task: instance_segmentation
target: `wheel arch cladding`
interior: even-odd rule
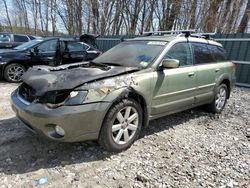
[[[146,100],[145,101],[144,97],[134,90],[133,88],[129,87],[130,88],[126,88],[120,95],[113,103],[113,104],[118,102],[125,98],[129,98],[135,100],[140,105],[142,109],[143,119],[142,123],[143,127],[147,127],[148,125],[149,120],[148,116],[148,112]],[[110,108],[112,108],[113,105],[112,104]]]
[[[149,120],[148,119],[148,113],[147,104],[143,96],[142,96],[136,92],[133,92],[133,91],[129,93],[128,98],[131,98],[138,102],[142,109],[143,119],[142,123],[143,127],[147,127],[148,125]]]
[[[227,99],[230,97],[231,91],[231,85],[229,79],[224,79],[220,82],[220,86],[221,84],[225,84],[226,85],[228,90],[228,94]]]

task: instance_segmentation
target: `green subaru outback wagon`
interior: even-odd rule
[[[110,151],[119,151],[129,148],[138,137],[142,129],[146,127],[151,120],[188,109],[203,105],[213,113],[220,113],[225,106],[235,79],[235,68],[232,62],[226,60],[222,45],[212,40],[206,39],[200,36],[185,33],[176,35],[138,37],[121,43],[92,61],[54,67],[41,66],[30,68],[22,77],[23,83],[11,94],[12,107],[18,117],[29,130],[56,141],[73,142],[92,140],[98,140],[103,147]]]

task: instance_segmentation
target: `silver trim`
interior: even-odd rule
[[[31,103],[25,100],[20,96],[18,92],[17,93],[17,97],[22,103],[26,105],[30,105]]]
[[[215,83],[211,84],[210,84],[199,86],[198,85],[197,89],[203,89],[213,87],[217,84]]]
[[[197,90],[197,88],[189,88],[191,89],[187,89],[179,91],[168,93],[155,96],[153,99],[156,100],[163,98],[170,97],[171,96],[180,94],[193,91]]]

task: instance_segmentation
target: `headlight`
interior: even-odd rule
[[[72,91],[71,93],[70,91],[69,97],[65,100],[64,105],[79,105],[83,103],[88,92],[86,91]]]

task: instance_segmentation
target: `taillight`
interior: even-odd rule
[[[237,64],[233,63],[232,69],[233,67],[234,72],[236,72],[237,66]]]

